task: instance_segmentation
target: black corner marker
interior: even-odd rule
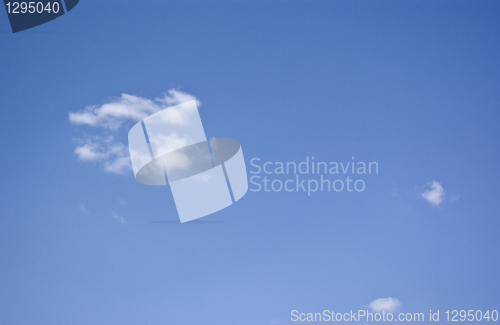
[[[4,3],[13,33],[32,28],[45,23],[61,16],[65,13],[61,0],[50,0],[28,1],[20,1],[4,0]],[[79,0],[66,0],[65,3],[68,11],[75,7]]]

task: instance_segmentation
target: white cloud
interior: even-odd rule
[[[444,188],[437,181],[433,181],[425,185],[429,188],[421,194],[422,199],[423,198],[433,205],[437,206],[441,204],[444,200],[445,192]]]
[[[105,171],[112,173],[119,174],[123,174],[125,171],[133,169],[132,168],[130,161],[130,159],[127,155],[126,157],[115,157],[114,160],[108,161],[105,162]]]
[[[91,137],[93,138],[88,137],[84,140],[80,139],[73,139],[81,144],[75,148],[74,152],[79,160],[89,162],[97,161],[102,163],[105,171],[117,174],[122,174],[132,169],[129,156],[128,149],[124,144],[113,142],[113,137],[102,138],[98,136]]]
[[[121,216],[120,216],[113,212],[112,214],[112,218],[113,218],[118,222],[123,225],[126,225],[128,223],[126,219]]]
[[[401,303],[399,299],[395,298],[387,297],[389,298],[380,298],[373,301],[369,304],[369,307],[375,312],[381,312],[383,311],[388,312],[392,312],[396,311],[400,306],[401,308]]]
[[[100,106],[88,106],[81,110],[69,113],[69,122],[76,125],[86,125],[94,127],[99,131],[101,135],[90,136],[85,134],[80,138],[73,139],[77,143],[74,153],[78,160],[86,162],[98,162],[107,173],[122,174],[132,170],[128,145],[115,140],[115,135],[123,124],[128,121],[137,122],[152,114],[169,107],[189,101],[196,100],[197,106],[202,105],[194,96],[176,89],[171,89],[161,98],[150,99],[128,94],[124,94]],[[174,134],[170,137],[155,139],[160,142],[165,141],[169,146],[182,147],[189,144],[189,139],[184,139]],[[170,123],[177,124],[183,124],[187,117],[174,109],[169,111],[167,115]],[[178,158],[176,167],[183,168],[191,162]],[[156,145],[165,145],[163,142]],[[149,156],[144,159],[150,160]]]
[[[92,126],[99,126],[110,129],[118,129],[121,125],[123,121],[127,120],[138,121],[151,114],[157,112],[160,108],[151,100],[132,95],[122,94],[121,96],[112,101],[101,106],[87,106],[82,110],[75,112],[69,112],[69,121],[74,124],[86,124]]]
[[[157,100],[162,102],[168,106],[173,106],[186,102],[194,100],[196,100],[197,107],[198,106],[202,105],[200,101],[196,99],[196,97],[190,94],[174,89],[170,89],[166,95],[161,99],[157,99]]]
[[[102,156],[103,158],[103,154],[98,152],[98,145],[95,143],[87,143],[87,144],[80,146],[77,147],[74,151],[74,153],[79,157],[77,158],[83,161],[92,161],[101,159]]]
[[[134,95],[124,94],[116,98],[111,101],[100,106],[88,106],[81,110],[74,112],[69,112],[69,119],[72,124],[84,124],[96,127],[102,127],[107,129],[116,130],[120,128],[124,121],[139,121],[152,114],[171,106],[174,106],[187,101],[196,100],[198,106],[201,104],[194,96],[176,89],[171,89],[161,98],[157,98],[153,100]],[[176,117],[174,112],[172,112],[174,118]]]

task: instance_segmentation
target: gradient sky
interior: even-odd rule
[[[500,310],[499,163],[500,81],[500,2],[491,1],[125,1],[81,1],[71,12],[51,22],[13,35],[5,12],[0,15],[0,107],[2,148],[0,198],[0,324],[76,324],[209,324],[291,324],[290,311],[313,312],[367,309],[373,300],[390,297],[400,300],[399,312],[415,312],[454,309]],[[127,168],[119,174],[104,170],[106,161],[83,162],[74,151],[83,138],[113,136],[115,141],[126,145],[128,129],[135,123],[127,120],[118,131],[69,123],[69,113],[115,101],[122,93],[152,99],[163,97],[171,88],[193,95],[202,103],[199,109],[206,135],[238,139],[250,172],[250,159],[258,157],[264,161],[304,161],[307,156],[323,161],[378,161],[380,174],[365,176],[366,190],[360,193],[300,193],[249,192],[236,204],[202,219],[207,222],[180,224],[170,188],[139,185]],[[443,187],[443,201],[433,205],[421,196],[433,180]]]

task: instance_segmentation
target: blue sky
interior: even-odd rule
[[[401,303],[396,310],[410,313],[452,309],[500,309],[500,248],[498,211],[500,91],[500,3],[492,1],[212,1],[82,1],[71,12],[49,23],[12,35],[6,14],[0,14],[0,90],[2,149],[0,199],[0,324],[289,324],[291,311],[312,312],[370,309],[376,299],[392,297]],[[171,90],[192,95],[202,103],[199,109],[206,135],[239,140],[250,172],[250,159],[303,162],[307,156],[323,161],[377,161],[380,174],[365,176],[366,190],[360,193],[248,192],[238,203],[202,219],[212,222],[183,224],[153,222],[179,220],[169,187],[141,186],[125,166],[119,173],[105,170],[109,157],[83,162],[74,150],[90,137],[113,137],[114,143],[127,145],[127,130],[136,122],[128,120],[117,130],[69,122],[69,113],[117,101],[123,93],[150,100],[162,97]],[[436,194],[442,201],[431,203],[421,196],[435,180],[443,189]]]

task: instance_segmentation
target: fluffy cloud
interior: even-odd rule
[[[155,103],[150,100],[126,94],[123,94],[113,101],[100,106],[88,106],[77,112],[69,112],[69,121],[74,124],[86,124],[92,126],[100,126],[112,129],[118,129],[121,125],[122,121],[129,119],[130,120],[139,120],[149,114],[158,111]]]
[[[96,162],[102,165],[106,172],[117,174],[123,174],[132,170],[129,152],[127,145],[115,140],[117,134],[125,122],[137,122],[152,114],[164,109],[189,101],[196,100],[198,106],[202,105],[194,96],[176,89],[171,89],[161,98],[157,98],[152,100],[134,95],[124,94],[100,106],[88,106],[81,110],[69,113],[69,122],[75,125],[87,125],[96,128],[101,135],[90,136],[86,134],[74,139],[76,146],[74,153],[78,160],[85,162]],[[167,114],[171,123],[182,123],[186,118],[174,109]],[[162,139],[178,146],[186,145],[184,139],[176,138],[174,139]],[[186,161],[178,161],[186,165]]]
[[[421,194],[422,199],[423,198],[433,205],[436,206],[440,205],[443,201],[445,195],[445,191],[443,187],[436,181],[432,181],[426,185],[427,189]]]
[[[87,162],[98,162],[102,163],[104,170],[111,173],[122,174],[131,169],[130,158],[129,159],[128,149],[124,144],[115,142],[112,136],[104,138],[97,136],[92,137],[88,137],[84,139],[74,139],[79,145],[75,148],[74,152],[79,160]]]
[[[389,298],[380,298],[373,301],[369,304],[370,309],[375,312],[383,312],[381,311],[389,312],[393,312],[397,310],[401,305],[401,303],[399,299],[395,298],[387,297]]]
[[[174,89],[170,89],[164,97],[152,100],[137,96],[127,94],[123,94],[111,101],[100,106],[88,106],[83,109],[76,112],[69,112],[69,121],[73,124],[83,124],[102,127],[107,129],[116,130],[120,128],[124,121],[139,121],[150,115],[168,107],[177,105],[187,101],[196,100],[195,97],[187,93]],[[198,107],[201,103],[197,100]]]

